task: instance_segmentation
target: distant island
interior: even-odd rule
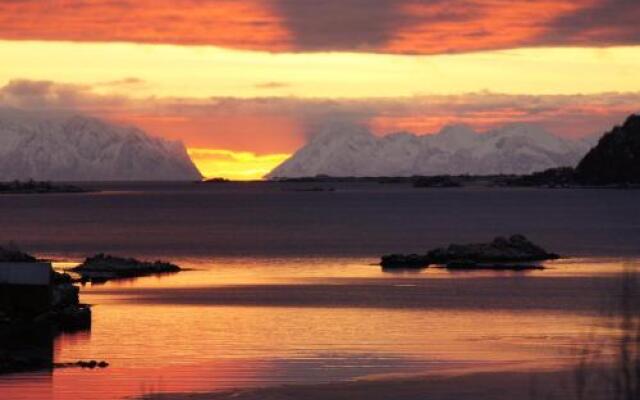
[[[78,186],[67,184],[56,184],[46,181],[45,182],[33,181],[35,180],[21,181],[16,180],[11,182],[0,182],[0,194],[32,194],[61,193],[84,193],[92,191]]]
[[[220,183],[228,183],[232,181],[228,179],[221,177],[213,177],[211,178],[207,178],[200,181],[197,183],[213,183],[211,184]]]

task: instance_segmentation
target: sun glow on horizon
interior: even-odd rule
[[[261,155],[250,152],[238,152],[229,150],[221,149],[188,148],[188,153],[194,163],[205,178],[214,178],[218,177],[233,180],[247,181],[254,180],[260,180],[273,169],[278,165],[290,157],[290,154],[269,154]]]

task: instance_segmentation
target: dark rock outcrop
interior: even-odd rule
[[[125,258],[102,254],[98,254],[92,257],[89,257],[80,265],[70,270],[80,275],[83,281],[102,282],[115,279],[131,278],[168,273],[173,273],[181,271],[181,268],[174,264],[162,261],[157,261],[151,262],[138,260],[134,258]]]
[[[423,268],[428,267],[431,262],[429,258],[425,255],[411,254],[406,255],[400,254],[392,254],[388,255],[384,255],[381,260],[381,266],[386,269],[401,268]]]
[[[560,256],[548,252],[531,242],[522,235],[514,235],[508,238],[496,237],[491,243],[483,243],[459,245],[453,244],[447,247],[434,249],[428,252],[427,256],[432,263],[441,264],[446,264],[456,262],[497,263],[514,263],[521,262],[542,261],[552,259],[556,259]]]
[[[589,185],[607,185],[636,184],[640,183],[640,115],[631,115],[622,126],[617,126],[603,136],[595,147],[583,158],[577,167],[575,176],[579,183]]]
[[[382,256],[381,265],[385,268],[422,268],[434,264],[445,265],[449,268],[464,269],[507,269],[512,270],[540,268],[535,262],[560,258],[557,254],[551,253],[534,244],[521,235],[514,235],[508,238],[498,237],[489,243],[463,244],[465,245],[453,244],[446,247],[433,249],[424,255],[413,254],[407,255],[395,254]]]

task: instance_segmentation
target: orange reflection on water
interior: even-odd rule
[[[59,398],[67,398],[85,384],[98,393],[134,395],[148,391],[196,391],[290,383],[310,383],[327,376],[345,380],[353,377],[436,372],[452,368],[457,369],[489,370],[509,364],[514,368],[553,368],[571,359],[569,348],[576,345],[575,341],[592,323],[592,318],[559,314],[547,315],[536,313],[492,312],[490,317],[483,311],[458,312],[440,311],[368,310],[317,308],[277,308],[261,307],[139,306],[134,303],[96,307],[94,328],[89,341],[62,341],[57,356],[58,361],[81,359],[108,359],[112,365],[109,369],[99,371],[57,370],[53,377],[53,389]]]
[[[456,275],[435,267],[416,273],[386,274],[366,259],[235,259],[211,261],[184,260],[179,264],[192,269],[178,274],[84,287],[82,300],[95,305],[92,332],[60,337],[56,343],[56,361],[65,362],[86,359],[107,360],[112,365],[104,370],[63,369],[47,374],[0,377],[0,398],[85,398],[108,399],[164,391],[200,391],[294,383],[313,383],[371,377],[502,369],[548,369],[563,366],[575,361],[575,350],[583,347],[594,325],[613,335],[596,308],[606,283],[623,269],[624,261],[598,262],[587,260],[567,260],[548,264],[550,269],[526,274],[485,272]]]

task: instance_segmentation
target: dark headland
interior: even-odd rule
[[[584,187],[595,188],[599,187],[622,188],[638,187],[640,183],[640,115],[630,115],[623,125],[615,127],[601,138],[596,146],[589,151],[578,164],[576,168],[569,167],[552,169],[516,178],[510,181],[507,185],[516,186],[578,187]]]
[[[575,179],[578,183],[588,185],[617,185],[640,184],[640,115],[631,115],[622,126],[617,126],[603,136],[598,143],[580,162],[575,170]]]

